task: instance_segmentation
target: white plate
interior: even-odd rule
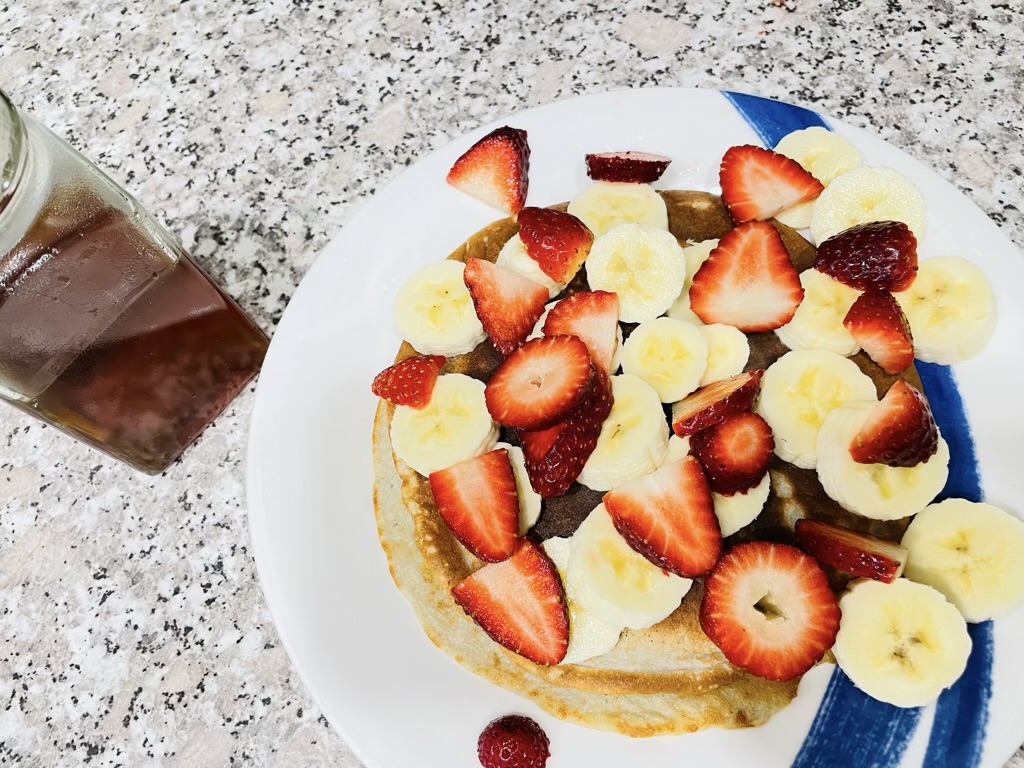
[[[417,163],[379,193],[335,237],[302,282],[277,329],[260,379],[252,423],[248,465],[248,495],[254,551],[264,591],[283,643],[312,696],[367,766],[388,768],[476,766],[475,745],[480,729],[493,717],[514,711],[533,715],[549,734],[558,765],[674,767],[697,764],[790,766],[808,732],[832,668],[824,665],[806,676],[796,701],[761,728],[636,740],[557,721],[529,702],[465,671],[427,640],[410,609],[392,582],[376,534],[372,509],[371,426],[375,400],[369,391],[372,376],[391,362],[399,341],[392,323],[393,298],[403,279],[417,266],[444,258],[467,236],[496,217],[495,212],[447,186],[443,177],[456,158],[485,133],[505,123],[528,130],[532,150],[529,203],[540,206],[571,198],[587,181],[582,160],[586,152],[628,149],[663,153],[674,159],[658,187],[717,191],[718,160],[730,144],[762,142],[726,97],[716,91],[651,89],[586,96],[526,111],[463,137]],[[1019,328],[1024,327],[1024,310],[1018,296],[1024,281],[1024,259],[988,218],[939,176],[900,151],[864,131],[828,119],[829,125],[860,148],[866,164],[891,166],[911,178],[926,197],[929,229],[920,246],[922,256],[956,253],[976,261],[988,274],[1000,299],[1000,324],[985,355],[954,370],[969,413],[987,499],[1021,515],[1024,486],[1019,444],[1024,416],[1013,404],[1024,387]],[[995,624],[996,663],[982,765],[1001,767],[1024,737],[1024,700],[1018,695],[1024,673],[1024,610]],[[900,765],[919,766],[925,753],[932,713],[926,710]]]

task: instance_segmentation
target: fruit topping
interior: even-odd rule
[[[738,544],[724,554],[705,581],[699,616],[701,628],[732,664],[760,677],[780,681],[793,680],[817,663],[834,642],[839,625],[840,612],[825,573],[812,557],[789,545],[758,541]]]
[[[849,449],[853,460],[863,464],[879,463],[895,467],[912,467],[924,462],[937,452],[939,433],[929,403],[922,393],[902,380],[897,380],[878,404],[872,410],[861,428],[854,437]]]
[[[446,357],[439,355],[417,355],[398,362],[379,373],[374,379],[371,385],[372,393],[397,405],[404,405],[419,409],[424,408],[429,401],[440,370],[446,362]]]
[[[606,493],[603,502],[616,528],[630,546],[658,567],[683,577],[692,578],[705,574],[715,565],[721,553],[722,539],[709,488],[700,466],[693,457],[686,457]]]
[[[797,162],[781,154],[753,145],[733,146],[726,151],[721,163],[719,175],[723,201],[735,221],[765,220],[802,202],[813,199],[823,191],[823,185]]]
[[[914,281],[918,268],[917,239],[905,223],[898,221],[877,221],[851,227],[829,238],[818,245],[814,268],[845,284],[860,290],[877,289],[896,292],[906,290]]]
[[[803,291],[797,270],[793,265],[779,233],[771,224],[754,221],[740,224],[721,238],[718,245],[695,273],[689,292],[690,308],[704,323],[726,323],[746,332],[765,331],[780,327],[791,320],[803,297]]]
[[[482,732],[478,740],[477,751],[479,761],[483,768],[544,768],[549,756],[549,741],[545,733],[537,723],[528,717],[519,715],[506,715],[490,722]]]
[[[538,664],[549,665],[557,664],[564,658],[568,644],[568,612],[562,585],[555,566],[539,547],[528,539],[521,539],[515,553],[507,560],[486,565],[452,587],[452,594],[457,603],[491,638],[504,647]]]
[[[511,270],[478,258],[469,258],[466,263],[464,280],[472,298],[477,316],[495,348],[505,357],[524,342],[543,312],[548,296],[547,288]]]
[[[764,477],[774,450],[774,442],[771,428],[762,417],[750,411],[743,411],[728,417],[725,421],[696,433],[690,439],[691,450],[703,469],[712,491],[726,496],[746,491],[758,485]]]
[[[603,291],[577,292],[559,301],[552,307],[545,320],[543,328],[544,335],[575,335],[584,341],[594,362],[610,373],[611,365],[617,344],[619,312],[618,298],[615,293]]]
[[[843,320],[843,324],[857,343],[886,373],[897,374],[913,363],[914,349],[910,325],[900,306],[890,292],[882,290],[868,290],[857,298]]]
[[[741,373],[713,383],[699,389],[673,405],[672,412],[672,428],[676,435],[684,437],[722,422],[731,415],[751,408],[759,389],[759,383],[765,370],[760,369]]]
[[[456,160],[446,177],[448,184],[493,207],[511,214],[518,212],[525,204],[528,187],[528,170],[530,153],[526,131],[505,126],[497,129],[486,135]]]
[[[473,555],[486,562],[497,562],[508,558],[516,548],[520,515],[516,482],[508,451],[504,449],[497,449],[430,474],[429,480],[437,510],[454,535]]]
[[[519,236],[523,243],[528,256],[538,264],[543,272],[558,283],[565,284],[573,278],[588,255],[594,236],[582,221],[569,213],[545,208],[528,207],[518,211]]]
[[[795,525],[795,534],[799,546],[818,561],[850,575],[890,583],[902,574],[907,557],[907,550],[894,542],[819,520],[799,519]]]
[[[662,155],[634,151],[589,154],[585,156],[588,177],[600,181],[617,182],[652,183],[660,178],[672,160]]]

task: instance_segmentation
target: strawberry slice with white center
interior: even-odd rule
[[[519,227],[518,235],[522,241],[528,256],[535,261],[543,272],[553,280],[561,284],[567,284],[576,274],[588,255],[594,239],[593,234],[581,220],[569,213],[545,208],[530,207],[521,209],[516,217]]]
[[[486,565],[454,586],[451,591],[456,602],[491,638],[504,647],[538,664],[547,665],[557,664],[564,658],[568,645],[569,619],[563,588],[555,566],[539,547],[527,539],[521,539],[517,549],[511,557],[503,562]]]
[[[774,441],[771,428],[761,416],[751,411],[743,411],[728,418],[721,423],[696,433],[690,439],[691,451],[703,468],[711,490],[719,494],[728,496],[751,489],[760,483],[767,471],[774,449]]]
[[[544,306],[549,296],[547,288],[509,269],[478,258],[471,258],[466,261],[464,281],[472,298],[477,316],[495,348],[505,357],[523,343],[544,311]]]
[[[586,154],[585,159],[588,177],[596,181],[643,183],[652,183],[661,177],[671,162],[670,158],[660,155],[635,151]]]
[[[840,611],[825,574],[814,558],[789,545],[758,541],[737,545],[724,554],[705,581],[699,616],[701,628],[732,664],[760,677],[778,681],[792,680],[812,668],[833,644],[839,627]]]
[[[447,183],[465,193],[493,207],[510,214],[517,213],[525,204],[528,188],[528,172],[530,151],[526,131],[505,126],[493,131],[481,139],[457,159],[447,175]]]
[[[843,323],[857,342],[874,362],[889,374],[897,374],[913,363],[914,351],[910,325],[902,309],[893,296],[887,291],[871,290],[858,297],[845,316]]]
[[[629,482],[605,494],[603,502],[616,528],[630,546],[653,564],[669,572],[688,578],[700,577],[712,569],[721,554],[722,538],[709,487],[699,464],[692,455],[658,468],[652,473]]]
[[[492,418],[508,427],[531,430],[544,429],[562,420],[580,404],[590,389],[592,374],[591,358],[585,343],[576,336],[559,335],[532,339],[511,353],[495,370],[485,388],[485,401]]]
[[[793,159],[773,151],[752,145],[732,146],[723,157],[719,173],[722,199],[735,221],[740,222],[768,219],[800,203],[816,198],[824,188],[818,180]]]
[[[758,393],[761,378],[764,373],[764,368],[740,373],[728,378],[714,382],[698,389],[673,405],[672,412],[672,430],[680,437],[685,437],[720,423],[733,414],[750,409]]]
[[[514,473],[507,449],[500,448],[430,474],[429,479],[436,507],[440,515],[456,537],[473,555],[486,562],[497,562],[508,558],[516,548],[519,525],[519,511],[518,494]]]
[[[913,467],[927,460],[938,451],[939,432],[927,399],[921,392],[901,379],[893,384],[879,403],[872,410],[860,430],[854,437],[849,450],[853,459],[860,463],[879,463],[897,467]]]
[[[619,316],[619,304],[617,295],[613,292],[601,291],[588,291],[573,294],[557,302],[548,313],[543,328],[543,333],[548,336],[564,334],[578,336],[588,347],[593,361],[609,373],[616,348]]]
[[[804,292],[797,272],[778,232],[770,223],[752,221],[740,224],[721,238],[717,246],[696,272],[689,290],[690,308],[705,324],[725,323],[746,332],[770,331],[789,322],[803,298]]]
[[[378,374],[371,383],[371,391],[376,395],[398,405],[406,405],[420,410],[428,404],[440,371],[447,359],[440,355],[415,355],[394,364]]]
[[[874,536],[818,520],[800,519],[795,524],[796,539],[802,549],[821,563],[854,576],[890,583],[902,575],[907,556],[907,549],[896,543]]]

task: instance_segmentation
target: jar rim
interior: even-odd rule
[[[26,137],[25,126],[16,108],[7,95],[0,88],[0,214],[7,206],[16,190],[24,163],[24,153]]]

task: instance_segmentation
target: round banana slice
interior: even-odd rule
[[[659,194],[649,184],[597,181],[588,186],[568,204],[567,212],[581,219],[596,237],[623,223],[647,224],[664,230],[668,229],[667,206]]]
[[[814,126],[792,132],[782,137],[773,150],[796,161],[826,187],[839,176],[860,166],[862,161],[859,151],[847,140],[838,134],[820,126]]]
[[[663,620],[677,608],[692,585],[692,580],[664,571],[633,550],[618,532],[603,504],[599,504],[583,522],[571,538],[570,553],[567,568],[567,583],[577,601],[601,621],[612,626],[622,626],[637,630],[649,627]]]
[[[850,356],[859,351],[859,346],[842,321],[860,294],[858,290],[848,286],[815,269],[807,269],[800,274],[800,282],[804,289],[804,297],[790,322],[775,330],[776,335],[789,349],[824,349],[843,356]]]
[[[561,292],[564,286],[553,279],[544,272],[536,261],[528,255],[524,244],[518,234],[508,240],[500,250],[496,261],[498,265],[512,270],[546,287],[549,292],[549,297],[553,298]]]
[[[818,433],[817,448],[818,454],[817,471],[820,482],[827,495],[847,510],[875,520],[894,520],[916,514],[927,506],[943,488],[948,477],[949,447],[940,434],[936,453],[926,461],[911,467],[896,467],[878,463],[866,464],[855,461],[850,454],[849,447],[870,413],[878,404],[873,400],[848,402],[832,410],[825,418]]]
[[[542,499],[534,490],[530,482],[525,463],[525,456],[521,447],[502,442],[498,442],[495,447],[507,449],[516,482],[520,514],[519,534],[524,535],[535,525],[540,516],[542,505]]]
[[[667,403],[678,401],[697,388],[706,369],[709,353],[708,345],[703,334],[697,327],[684,321],[666,317],[659,317],[639,324],[624,343],[621,362],[624,373],[634,375],[642,379],[654,388],[662,402]]]
[[[794,350],[785,354],[768,368],[762,378],[755,409],[771,426],[775,442],[775,453],[782,459],[804,469],[814,469],[818,459],[818,431],[828,413],[844,403],[855,400],[877,400],[875,385],[851,360],[826,350]]]
[[[465,266],[462,262],[446,260],[424,266],[412,273],[399,290],[396,298],[395,321],[400,334],[421,354],[435,354],[450,357],[471,351],[487,337],[477,316],[472,299],[463,279]]]
[[[698,385],[702,387],[716,381],[728,378],[743,371],[749,359],[750,348],[746,335],[738,329],[730,325],[717,323],[697,326],[707,343],[708,351],[707,365]]]
[[[438,377],[428,404],[422,410],[400,405],[395,407],[390,433],[393,450],[398,459],[423,476],[489,451],[496,446],[499,431],[498,426],[491,418],[484,399],[484,382],[462,374],[446,374]]]
[[[771,486],[770,476],[767,472],[761,482],[757,485],[742,493],[738,493],[728,496],[716,493],[712,493],[714,512],[719,521],[722,537],[729,536],[739,531],[758,517],[767,501]]]
[[[882,167],[861,166],[838,176],[819,196],[815,202],[810,226],[811,234],[816,244],[855,225],[878,221],[892,220],[905,222],[920,242],[925,234],[925,208],[923,198],[912,182],[894,170]]]
[[[974,264],[958,256],[937,256],[920,261],[916,278],[907,290],[893,294],[907,318],[912,332],[915,357],[929,362],[951,364],[975,357],[983,351],[994,330],[997,316],[995,298],[991,285],[984,273]]]
[[[774,218],[779,222],[797,230],[805,230],[809,228],[813,213],[815,199],[802,202],[778,214]]]
[[[661,465],[668,448],[669,430],[662,404],[655,390],[640,378],[629,374],[622,374],[610,377],[613,400],[611,412],[604,422],[596,446],[579,474],[578,483],[597,491],[612,490],[631,480],[649,473]]]
[[[942,594],[928,586],[900,578],[888,584],[872,580],[860,580],[840,599],[841,619],[833,650],[838,665],[857,687],[874,698],[900,707],[924,706],[935,700],[942,691],[954,683],[964,673],[972,645],[964,619]]]
[[[684,458],[690,454],[690,440],[689,436],[682,437],[672,434],[669,438],[667,450],[663,459],[660,463],[659,467]]]
[[[682,248],[685,264],[685,277],[682,290],[665,313],[670,317],[698,325],[703,324],[699,317],[690,309],[689,290],[694,276],[699,268],[718,244],[718,239],[709,239]]]
[[[901,544],[909,550],[904,575],[911,580],[932,586],[953,603],[968,622],[979,622],[1004,616],[1024,602],[1024,521],[990,504],[973,502],[963,499],[948,499],[927,507],[916,516],[906,531]]]

